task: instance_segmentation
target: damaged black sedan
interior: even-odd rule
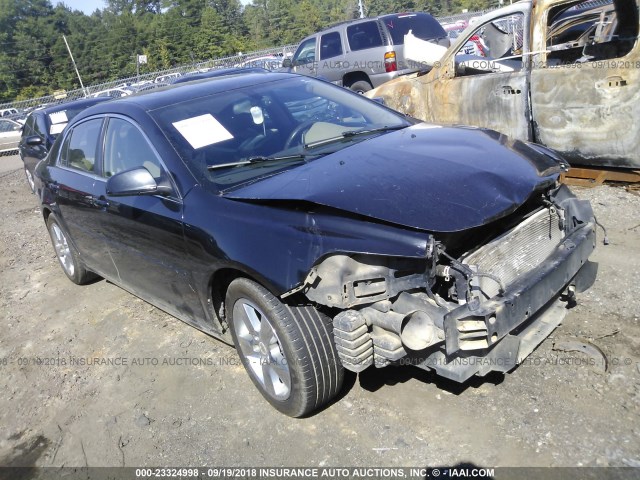
[[[62,269],[78,285],[101,276],[209,334],[234,344],[253,382],[271,404],[286,415],[302,416],[328,403],[340,390],[345,368],[357,372],[369,367],[411,364],[460,382],[493,370],[508,371],[529,354],[562,321],[567,303],[591,283],[595,270],[587,260],[595,245],[595,222],[589,203],[575,198],[557,179],[566,164],[550,150],[477,128],[440,127],[417,122],[372,101],[322,81],[281,73],[250,73],[186,85],[96,105],[72,120],[36,173],[36,186],[45,220]]]

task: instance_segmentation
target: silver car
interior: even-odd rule
[[[5,118],[0,118],[0,154],[11,152],[18,150],[18,144],[21,137],[21,133],[22,125],[19,123],[13,120]]]
[[[363,93],[401,75],[411,73],[431,67],[404,59],[404,36],[411,33],[419,39],[449,48],[450,43],[447,33],[435,18],[428,13],[399,13],[370,18],[353,20],[336,25],[303,39],[299,45],[292,59],[284,59],[283,67],[294,73],[318,77],[359,93]]]

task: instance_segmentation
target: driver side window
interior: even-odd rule
[[[293,59],[294,65],[302,65],[315,62],[316,36],[303,42],[299,47]]]
[[[522,69],[525,30],[523,13],[517,13],[490,21],[476,28],[468,40],[456,53],[456,76],[461,76],[503,72],[514,72]]]
[[[109,177],[123,171],[139,167],[145,167],[156,180],[160,179],[162,172],[162,167],[153,150],[139,129],[128,121],[118,118],[110,118],[107,128],[105,139],[104,162],[104,176]]]

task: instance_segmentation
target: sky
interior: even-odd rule
[[[63,3],[67,6],[74,10],[78,10],[82,11],[86,14],[89,15],[97,9],[102,9],[106,7],[106,0],[63,0],[59,1],[55,0],[51,4]],[[241,4],[246,4],[250,3],[250,0],[241,0]]]
[[[89,15],[97,9],[102,9],[106,7],[106,2],[103,0],[63,0],[61,1],[51,1],[54,5],[58,3],[64,3],[68,7],[69,7],[73,10],[78,10],[82,11],[86,14]]]

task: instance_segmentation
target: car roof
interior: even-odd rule
[[[203,72],[185,75],[177,78],[170,83],[177,84],[198,80],[218,77],[227,75],[252,73],[266,71],[268,70],[257,67],[231,67],[228,68],[213,70],[207,72]]]
[[[333,24],[326,28],[309,36],[313,36],[323,32],[327,30],[332,29],[336,27],[355,24],[368,21],[381,20],[387,19],[392,17],[405,16],[413,16],[424,15],[432,17],[431,13],[425,12],[395,12],[397,13],[382,14],[377,16],[371,17],[359,18],[342,21],[337,23]]]
[[[73,107],[83,107],[87,108],[101,102],[112,100],[107,97],[90,97],[71,101],[58,104],[38,110],[37,110],[32,113],[41,113],[46,115],[60,111],[63,111]]]
[[[107,104],[100,104],[84,111],[75,118],[80,119],[90,115],[109,113],[121,113],[125,114],[136,110],[151,111],[172,104],[179,103],[199,97],[208,96],[249,86],[258,85],[274,81],[290,78],[304,78],[300,75],[265,71],[263,72],[255,72],[221,76],[213,78],[172,85],[158,89],[112,100]]]

